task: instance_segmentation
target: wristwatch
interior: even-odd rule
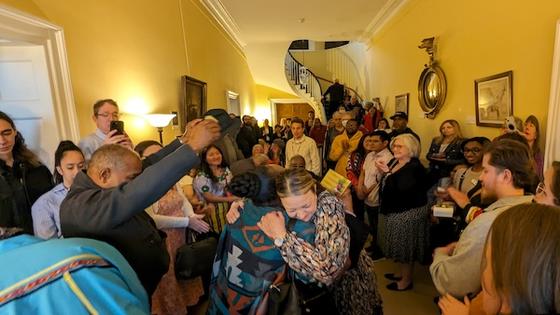
[[[284,238],[275,238],[274,241],[274,245],[279,248],[283,245],[284,241]]]

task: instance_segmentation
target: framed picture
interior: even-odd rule
[[[513,71],[506,72],[487,77],[481,79],[475,80],[475,98],[476,120],[477,126],[498,127],[503,126],[505,119],[509,116],[513,115]]]
[[[407,93],[405,94],[397,95],[395,98],[395,112],[403,112],[407,114],[408,116],[409,102],[409,93]]]
[[[206,113],[207,92],[206,90],[207,84],[204,82],[188,76],[182,76],[181,81],[181,98],[180,117],[181,115],[180,124],[181,130],[184,131],[187,123],[192,120],[197,118],[201,118],[205,111]]]

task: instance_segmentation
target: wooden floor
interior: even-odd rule
[[[396,265],[392,262],[388,260],[382,260],[375,263],[375,271],[377,275],[378,283],[378,287],[382,296],[384,304],[384,315],[403,315],[407,314],[420,315],[435,315],[440,314],[436,304],[432,300],[437,296],[437,292],[431,280],[428,269],[428,266],[416,265],[414,272],[414,287],[411,291],[398,292],[387,290],[385,286],[391,282],[383,277],[384,273],[392,273],[398,271]],[[206,300],[188,314],[201,315],[206,314],[207,302]]]

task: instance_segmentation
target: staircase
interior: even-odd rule
[[[291,87],[294,92],[303,99],[315,110],[316,116],[320,118],[323,123],[327,122],[324,108],[321,102],[322,92],[317,76],[294,58],[290,51],[288,51],[285,58],[285,73]]]
[[[365,86],[363,77],[361,78],[359,69],[353,59],[342,49],[338,48],[326,50],[327,66],[328,71],[333,74],[334,77],[339,79],[340,82],[355,95],[360,99],[364,99]]]

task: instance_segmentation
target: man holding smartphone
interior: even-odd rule
[[[95,123],[97,128],[94,133],[91,134],[81,140],[78,145],[83,152],[86,162],[89,161],[93,152],[103,145],[108,144],[119,144],[132,149],[132,143],[121,124],[116,123],[119,119],[119,109],[117,103],[111,99],[103,99],[96,102],[93,107],[93,114],[92,118]]]

